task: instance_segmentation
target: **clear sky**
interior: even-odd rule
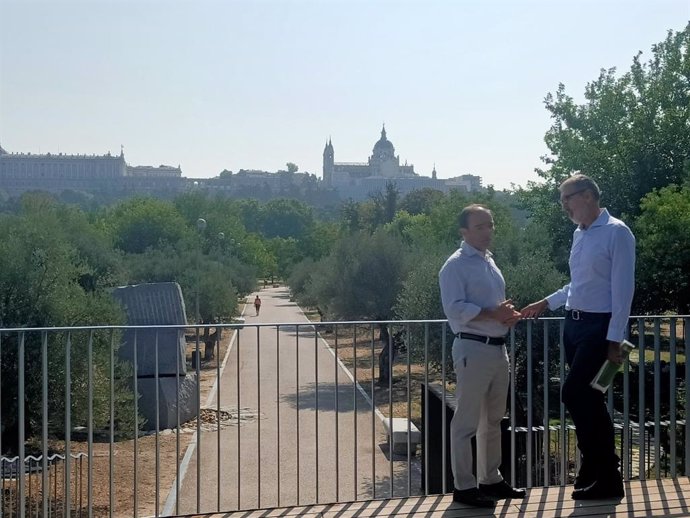
[[[288,161],[320,176],[324,142],[331,136],[337,161],[366,161],[384,123],[401,161],[413,164],[417,173],[429,176],[434,163],[441,179],[471,172],[499,188],[534,180],[545,146],[542,139],[551,122],[542,101],[561,82],[580,101],[586,83],[595,79],[602,67],[627,71],[638,49],[649,55],[651,45],[664,39],[668,29],[682,30],[690,17],[690,0],[406,1],[361,0],[127,1],[40,2],[0,0],[0,145],[11,152],[119,153],[121,144],[130,165],[179,165],[187,177],[212,177],[224,169],[282,169]]]

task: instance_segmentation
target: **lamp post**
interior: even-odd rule
[[[200,320],[199,299],[201,270],[201,261],[199,256],[197,254],[198,262],[196,274],[196,286],[195,309],[195,319],[197,324],[199,324],[201,319]],[[198,218],[196,222],[197,229],[202,236],[206,228],[207,224],[206,220],[202,218]],[[202,252],[198,250],[198,254]]]

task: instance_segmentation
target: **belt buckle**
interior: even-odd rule
[[[490,344],[491,337],[490,336],[486,336],[485,344],[488,345]]]
[[[580,310],[571,310],[571,319],[577,321],[581,320]]]

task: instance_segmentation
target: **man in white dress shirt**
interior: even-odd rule
[[[492,242],[494,223],[491,211],[484,206],[475,204],[464,208],[459,217],[459,226],[463,241],[459,249],[450,256],[440,271],[439,278],[443,308],[455,337],[452,354],[457,381],[456,390],[456,407],[451,423],[451,459],[454,478],[454,501],[478,507],[494,507],[496,498],[524,498],[525,490],[512,488],[503,478],[498,468],[501,462],[501,436],[500,423],[505,413],[509,379],[509,362],[505,344],[505,336],[510,326],[520,319],[521,315],[505,297],[505,282],[488,249]],[[477,478],[472,473],[471,438],[476,436]]]
[[[569,372],[563,385],[561,397],[575,424],[578,443],[582,456],[581,468],[576,479],[572,498],[581,500],[624,497],[624,489],[618,467],[619,459],[616,454],[613,425],[602,393],[590,387],[590,383],[606,359],[621,363],[621,342],[625,339],[634,290],[635,239],[629,228],[620,220],[611,216],[606,209],[599,206],[600,191],[596,183],[585,175],[577,174],[565,180],[559,188],[562,207],[577,227],[574,232],[569,262],[571,278],[569,283],[546,298],[529,305],[521,311],[525,318],[537,318],[546,308],[553,309],[566,305],[566,318],[564,332],[564,343]]]

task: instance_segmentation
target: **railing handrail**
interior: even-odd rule
[[[145,325],[101,325],[77,326],[29,327],[0,328],[0,333],[9,332],[72,331],[105,330],[156,329],[202,329],[219,328],[240,329],[245,326],[255,328],[282,326],[302,326],[351,325],[398,324],[402,323],[417,324],[439,324],[446,323],[448,319],[393,319],[389,320],[343,320],[329,321],[285,322],[251,323],[242,322],[226,323],[191,324]],[[631,315],[628,320],[651,319],[669,319],[673,318],[680,319],[690,318],[690,314],[671,314],[669,315]],[[551,316],[547,317],[539,317],[535,319],[524,319],[524,321],[542,321],[546,320],[553,321],[563,320],[565,316]]]

